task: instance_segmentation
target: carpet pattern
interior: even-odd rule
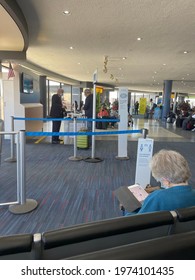
[[[54,145],[47,143],[34,144],[32,141],[27,141],[26,148],[26,199],[35,199],[38,203],[38,207],[30,213],[17,215],[10,212],[7,206],[0,206],[0,235],[6,235],[22,233],[37,233],[92,221],[102,220],[121,216],[118,200],[113,196],[113,191],[119,187],[125,185],[129,185],[134,184],[137,149],[137,141],[128,142],[128,152],[129,160],[117,160],[118,145],[116,141],[96,141],[96,156],[102,158],[103,162],[94,163],[90,163],[83,161],[70,161],[68,157],[73,156],[73,145]],[[16,200],[16,163],[5,162],[4,159],[10,157],[10,144],[8,140],[4,140],[2,150],[0,171],[0,203]],[[154,153],[162,148],[173,149],[183,154],[188,160],[192,173],[192,177],[190,183],[195,187],[195,177],[194,170],[195,166],[194,147],[194,143],[173,142],[155,142],[154,147]],[[84,157],[91,156],[91,150],[78,150],[76,155]],[[152,177],[151,184],[156,185],[155,181]]]

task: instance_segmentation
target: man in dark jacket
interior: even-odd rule
[[[85,102],[83,109],[85,110],[85,116],[89,119],[93,117],[93,94],[92,94],[90,89],[86,88],[88,89],[85,89],[84,93],[86,97]],[[88,131],[92,131],[92,121],[87,121],[87,127]],[[88,139],[89,146],[91,146],[92,140],[92,136],[89,136]]]
[[[52,96],[52,104],[51,108],[50,115],[52,118],[62,118],[63,116],[63,106],[61,98],[64,92],[65,91],[61,88],[60,87],[57,91],[57,93]],[[60,131],[61,121],[53,121],[52,128],[52,132],[58,132]],[[60,142],[59,136],[52,136],[52,143],[55,144],[59,144]]]
[[[88,118],[92,118],[93,116],[93,94],[91,94],[91,90],[89,89],[85,89],[84,93],[86,97],[85,102],[85,104],[83,108],[85,111],[85,116]],[[88,123],[87,121],[87,126],[89,131],[92,131],[92,123],[90,120]]]

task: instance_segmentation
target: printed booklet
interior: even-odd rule
[[[117,197],[120,202],[128,212],[132,212],[141,207],[143,202],[148,195],[148,193],[144,190],[143,186],[142,188],[139,184],[133,184],[135,185],[127,186],[123,186],[114,191],[115,196]]]

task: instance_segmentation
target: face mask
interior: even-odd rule
[[[162,180],[163,179],[159,179],[156,181],[160,182],[162,190],[163,189],[168,189],[168,186],[164,186]]]
[[[168,186],[165,186],[161,184],[161,188],[166,189],[168,189]]]

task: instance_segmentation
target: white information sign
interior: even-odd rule
[[[137,157],[136,170],[135,179],[135,183],[140,184],[144,189],[148,183],[150,185],[151,173],[149,166],[149,161],[151,160],[153,153],[153,144],[154,140],[149,138],[143,139],[145,138],[139,138],[138,140]]]
[[[128,122],[128,89],[126,88],[119,88],[119,112],[120,120],[118,128],[120,132],[122,130],[127,130]],[[118,158],[128,158],[127,155],[127,134],[119,134],[118,137]]]

